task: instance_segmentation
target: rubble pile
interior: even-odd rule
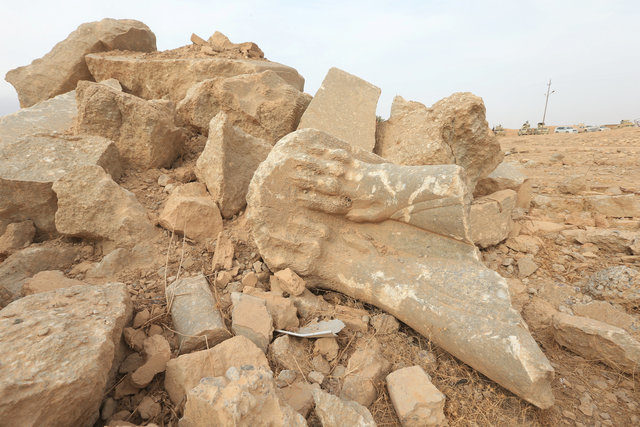
[[[15,425],[273,425],[374,426],[378,423],[418,426],[464,422],[460,390],[475,403],[500,395],[505,405],[490,404],[494,411],[514,409],[521,423],[537,423],[542,413],[554,420],[578,418],[563,406],[570,388],[557,356],[580,358],[620,376],[624,388],[609,398],[624,402],[633,413],[633,379],[640,362],[640,270],[627,264],[640,261],[640,195],[629,190],[594,192],[577,177],[568,177],[553,194],[543,194],[488,127],[481,97],[459,92],[430,106],[396,96],[388,121],[375,118],[380,87],[333,67],[315,96],[304,93],[304,79],[293,68],[267,60],[256,43],[234,43],[217,31],[207,41],[193,33],[191,45],[164,52],[156,51],[154,33],[139,21],[106,19],[81,26],[45,56],[6,74],[18,93],[22,110],[0,118],[0,353],[0,422]],[[596,257],[613,257],[621,262],[568,283],[553,282],[551,273],[568,274],[564,257],[586,262]],[[579,417],[593,417],[600,401],[582,389]],[[611,425],[616,414],[600,411],[600,424]],[[549,265],[553,248],[564,248],[564,254]]]

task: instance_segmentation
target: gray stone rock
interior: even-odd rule
[[[626,266],[615,266],[598,271],[586,280],[585,286],[587,291],[596,298],[603,299],[613,303],[618,303],[632,307],[637,306],[640,302],[640,271]]]

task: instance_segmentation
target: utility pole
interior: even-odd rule
[[[545,106],[543,116],[542,124],[544,125],[545,123],[547,108],[549,96],[550,94],[555,92],[555,90],[553,91],[550,90],[551,84],[551,79],[550,79],[547,85],[547,88]]]

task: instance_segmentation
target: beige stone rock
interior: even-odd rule
[[[107,284],[102,286],[79,286],[28,296],[11,304],[0,311],[0,350],[3,354],[0,369],[0,414],[13,425],[27,426],[46,425],[92,425],[98,418],[101,403],[115,372],[112,368],[119,363],[117,350],[124,325],[131,319],[132,307],[126,287],[122,284]]]
[[[339,427],[348,426],[375,427],[376,424],[371,414],[367,408],[353,401],[347,401],[317,388],[312,391],[315,404],[315,411],[323,427]]]
[[[233,125],[254,136],[273,144],[285,135],[296,130],[301,117],[312,97],[291,86],[274,71],[268,70],[257,74],[246,74],[230,77],[222,77],[206,80],[196,84],[189,89],[184,99],[178,104],[177,114],[182,123],[190,125],[206,135],[209,130],[210,121],[221,111],[225,112]]]
[[[413,366],[394,371],[386,377],[387,386],[390,398],[397,414],[403,426],[437,426],[448,425],[447,421],[443,412],[446,397],[431,383],[431,379],[420,366]]]
[[[180,279],[168,286],[166,290],[167,301],[170,301],[172,318],[174,327],[177,332],[180,351],[186,353],[203,348],[213,347],[231,336],[227,330],[221,315],[216,305],[215,299],[209,287],[207,280],[204,275],[200,274],[193,277]]]
[[[640,271],[626,266],[621,265],[607,268],[599,271],[594,274],[585,281],[585,287],[587,291],[595,297],[601,299],[614,303],[618,303],[630,307],[636,307],[640,301]]]
[[[278,390],[278,394],[280,399],[301,415],[306,418],[311,410],[314,406],[313,392],[314,386],[302,381],[298,381],[291,384]]]
[[[349,359],[347,366],[347,371],[349,374],[345,377],[340,395],[341,399],[352,400],[366,407],[370,406],[377,398],[376,383],[382,380],[389,371],[391,367],[390,363],[382,356],[381,350],[379,342],[375,339],[362,339],[358,340],[356,350]]]
[[[624,195],[605,195],[589,196],[584,198],[585,200],[586,209],[594,213],[599,213],[609,217],[640,217],[640,196],[633,194],[628,194]]]
[[[63,176],[54,183],[52,188],[56,195],[58,208],[55,215],[55,223],[57,231],[64,235],[94,240],[104,240],[112,242],[117,246],[132,247],[138,242],[151,238],[156,232],[148,217],[144,208],[138,201],[133,193],[121,187],[99,166],[83,166],[75,169]]]
[[[160,52],[152,54],[113,52],[86,55],[85,59],[92,76],[97,81],[113,78],[117,79],[129,93],[145,99],[156,99],[167,98],[176,103],[184,98],[189,88],[199,82],[217,77],[230,77],[245,74],[258,73],[269,70],[273,71],[298,90],[302,91],[304,87],[304,78],[293,68],[270,61],[251,59],[238,59],[232,58],[183,55],[177,54],[173,55],[169,52]]]
[[[211,120],[208,139],[204,150],[198,159],[196,165],[196,174],[201,182],[205,183],[214,200],[219,204],[222,215],[228,219],[245,207],[247,189],[252,176],[260,163],[266,158],[272,147],[268,142],[250,135],[232,124],[231,119],[222,111]]]
[[[508,248],[518,252],[526,253],[530,254],[535,255],[539,252],[540,248],[543,244],[542,240],[538,237],[526,235],[521,235],[509,239],[504,243]]]
[[[398,116],[407,113],[417,110],[423,111],[427,111],[427,107],[423,104],[419,102],[415,101],[409,101],[405,100],[402,96],[396,95],[393,100],[390,113],[390,117]]]
[[[155,375],[165,371],[166,365],[171,357],[171,350],[168,341],[161,335],[154,335],[145,339],[143,346],[145,358],[144,364],[134,371],[130,378],[132,385],[138,388],[144,388],[152,381]]]
[[[141,168],[152,168],[169,167],[180,152],[185,138],[183,131],[174,125],[174,107],[172,103],[159,100],[148,101],[113,88],[107,85],[83,81],[78,83],[76,91],[78,110],[78,114],[75,131],[82,134],[96,135],[113,140],[122,159],[129,164]]]
[[[253,42],[246,42],[237,44],[230,41],[225,35],[218,31],[216,31],[207,41],[208,45],[216,52],[231,53],[239,53],[242,57],[249,58],[264,58],[264,54],[260,48]]]
[[[546,221],[534,220],[529,219],[523,222],[520,233],[528,235],[543,235],[554,234],[558,233],[563,230],[569,228],[563,224],[550,221]]]
[[[564,178],[558,186],[559,191],[562,193],[575,195],[579,194],[587,189],[585,178],[584,176],[569,176]]]
[[[637,341],[640,337],[640,321],[630,314],[606,301],[592,301],[588,303],[581,303],[572,305],[571,308],[574,314],[585,317],[615,326],[625,330]]]
[[[347,328],[357,332],[368,332],[368,312],[365,310],[347,306],[334,305],[331,310],[326,313],[330,313],[330,317],[338,319],[344,322],[346,327]]]
[[[120,176],[121,171],[120,160],[115,146],[111,141],[95,136],[69,136],[49,134],[27,136],[12,143],[0,145],[0,222],[20,222],[26,220],[32,220],[39,235],[47,237],[55,235],[54,215],[57,209],[56,195],[52,189],[53,183],[74,168],[87,165],[99,165],[116,179]]]
[[[328,72],[318,90],[300,120],[298,129],[311,128],[326,132],[358,148],[371,152],[375,144],[377,103],[381,92],[379,88],[354,75],[348,73],[337,68],[331,68]]]
[[[562,235],[571,241],[575,241],[583,244],[590,243],[595,245],[601,250],[605,250],[618,253],[629,253],[637,255],[640,254],[640,231],[621,230],[590,227],[583,229],[562,230]]]
[[[247,215],[260,255],[271,271],[290,268],[306,280],[307,285],[331,289],[379,307],[430,339],[455,356],[526,400],[545,408],[554,403],[550,385],[554,370],[529,333],[520,315],[512,308],[506,280],[480,263],[477,248],[470,242],[467,212],[469,204],[469,195],[463,170],[457,165],[408,167],[386,163],[380,157],[354,149],[348,144],[317,130],[304,128],[281,139],[255,173],[249,188]],[[512,351],[517,344],[519,352]]]
[[[338,356],[339,346],[337,341],[335,338],[328,337],[316,339],[314,346],[314,350],[323,356],[329,361],[333,360]]]
[[[237,292],[232,292],[231,297],[233,306],[232,315],[232,329],[235,335],[242,335],[248,338],[261,349],[266,353],[267,348],[272,339],[273,329],[273,321],[267,309],[265,300],[250,295]]]
[[[375,153],[394,163],[405,165],[457,164],[465,169],[471,191],[475,188],[478,179],[486,177],[499,165],[503,158],[503,154],[495,136],[488,126],[485,115],[485,109],[482,99],[470,93],[456,93],[437,102],[430,109],[414,108],[402,114],[398,114],[383,122],[378,126]]]
[[[275,273],[274,276],[278,279],[280,288],[291,295],[298,296],[302,294],[306,288],[304,280],[289,268],[282,270]]]
[[[394,317],[384,313],[372,316],[371,323],[375,330],[378,335],[387,335],[397,333],[399,329],[399,323]]]
[[[299,321],[297,315],[297,310],[291,299],[282,296],[273,292],[266,292],[254,287],[245,287],[242,292],[262,299],[265,301],[267,309],[273,320],[273,325],[275,329],[294,331],[299,325]]]
[[[311,361],[303,343],[300,338],[294,338],[287,335],[283,335],[273,340],[269,348],[269,353],[279,365],[286,369],[308,372],[312,369]]]
[[[57,269],[65,269],[70,266],[81,252],[81,247],[61,245],[62,246],[50,247],[32,246],[13,253],[0,264],[0,307],[3,307],[11,301],[23,296],[23,288],[25,280],[41,271]]]
[[[29,279],[25,280],[23,287],[23,291],[24,295],[30,295],[43,292],[47,292],[62,288],[66,288],[74,286],[85,285],[85,283],[78,280],[67,278],[60,270],[51,270],[49,271],[43,271],[36,274]]]
[[[21,107],[29,107],[39,102],[70,91],[75,89],[77,82],[81,80],[93,80],[85,62],[85,55],[92,53],[113,50],[124,50],[148,52],[157,50],[155,36],[147,26],[141,22],[133,20],[118,20],[107,18],[99,21],[82,24],[64,40],[56,44],[51,51],[41,58],[33,61],[30,65],[17,68],[8,72],[5,79],[14,86],[18,94]]]
[[[158,223],[163,227],[194,240],[203,241],[212,238],[216,238],[223,228],[222,218],[220,212],[214,200],[208,193],[203,183],[193,182],[175,188],[169,197],[160,215]]]
[[[199,384],[188,392],[184,415],[179,424],[182,427],[194,427],[207,425],[226,426],[270,425],[277,426],[306,426],[307,424],[303,417],[288,405],[280,400],[277,394],[273,375],[268,368],[248,366],[239,368],[233,367],[228,369],[224,377],[207,377],[202,379]]]
[[[482,197],[475,199],[471,205],[469,216],[471,231],[471,238],[477,245],[483,248],[495,245],[503,241],[508,237],[513,225],[512,216],[513,209],[516,207],[517,195],[515,191],[507,189]]]
[[[212,262],[212,271],[223,270],[228,270],[232,268],[235,249],[233,242],[225,235],[221,232],[217,237],[215,250]]]
[[[28,220],[23,222],[12,223],[7,226],[2,235],[0,235],[0,255],[8,254],[16,250],[24,248],[33,242],[36,231],[32,221]]]
[[[474,190],[474,197],[476,198],[488,195],[503,190],[512,190],[517,192],[516,208],[528,209],[531,201],[531,183],[517,163],[502,161],[487,177],[479,179]]]
[[[563,313],[558,313],[553,316],[554,337],[559,344],[580,355],[590,360],[600,361],[614,368],[629,373],[636,373],[640,365],[640,343],[632,338],[626,331],[617,327],[598,321],[579,316],[573,316]]]
[[[534,261],[532,256],[528,255],[519,259],[517,263],[519,276],[520,278],[524,278],[529,276],[533,274],[539,267]]]
[[[142,419],[150,419],[160,414],[161,408],[160,404],[156,402],[149,396],[145,396],[139,404],[137,409]]]
[[[165,381],[165,389],[174,404],[179,404],[189,391],[198,384],[201,378],[221,376],[231,367],[241,368],[246,365],[250,365],[256,368],[262,367],[269,368],[268,362],[263,352],[245,336],[237,336],[226,340],[212,348],[182,355],[169,361],[166,366]]]

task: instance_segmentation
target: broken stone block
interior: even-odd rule
[[[242,335],[248,338],[266,353],[267,348],[272,339],[273,329],[273,322],[271,316],[267,310],[266,303],[263,299],[246,294],[234,292],[231,295],[233,305],[232,318],[232,329],[235,335]]]
[[[431,379],[420,366],[413,366],[394,371],[386,377],[388,391],[395,410],[403,426],[440,426],[447,425],[447,421],[443,412],[446,397],[431,383]]]
[[[0,411],[4,419],[15,425],[92,425],[98,418],[101,403],[116,371],[111,369],[120,362],[117,350],[124,326],[131,318],[132,306],[125,284],[107,284],[100,286],[79,286],[28,296],[12,303],[0,311],[0,349],[2,356],[0,367]]]
[[[583,229],[562,230],[562,235],[571,241],[576,241],[582,244],[591,243],[597,246],[601,250],[605,250],[618,253],[623,253],[640,254],[640,231],[621,230],[590,227]]]
[[[369,316],[366,310],[359,309],[352,307],[337,305],[331,311],[331,316],[344,322],[347,328],[357,332],[367,332],[368,328],[368,318]]]
[[[471,205],[469,216],[472,240],[479,246],[483,248],[495,245],[503,241],[508,237],[513,225],[512,216],[513,209],[516,207],[517,194],[515,191],[507,189],[482,197],[475,199]]]
[[[508,248],[518,252],[527,253],[532,255],[536,255],[539,251],[541,246],[543,245],[543,241],[539,238],[534,236],[524,235],[520,235],[509,239],[504,243]]]
[[[288,268],[277,272],[274,275],[277,279],[279,283],[279,287],[284,291],[294,296],[298,296],[302,294],[306,288],[305,281],[301,278],[294,272]]]
[[[378,335],[385,335],[397,333],[399,329],[399,323],[394,317],[384,313],[375,316],[371,319],[371,323],[375,330]]]
[[[640,302],[640,271],[626,266],[617,266],[604,269],[597,272],[587,279],[585,285],[587,291],[592,295],[597,298],[631,307],[637,306]]]
[[[253,74],[271,70],[276,73],[288,83],[301,92],[304,87],[304,78],[293,68],[277,63],[264,60],[227,58],[218,56],[214,57],[203,57],[187,53],[183,54],[178,50],[144,54],[133,52],[111,52],[90,54],[85,56],[86,63],[94,79],[98,81],[115,78],[133,95],[146,99],[168,99],[178,104],[186,95],[188,90],[196,83],[217,77],[229,77],[246,74]]]
[[[585,317],[615,326],[625,330],[636,340],[640,339],[640,321],[633,316],[627,313],[623,310],[606,301],[592,301],[588,303],[580,303],[572,305],[571,308],[574,314]]]
[[[304,372],[309,372],[312,368],[310,359],[304,345],[300,339],[291,337],[288,335],[282,335],[274,340],[269,347],[269,352],[277,363],[285,369],[296,370],[301,370]]]
[[[330,68],[320,87],[309,104],[300,121],[297,129],[312,128],[325,132],[358,148],[369,152],[373,151],[376,135],[376,108],[381,89],[358,77],[336,68]]]
[[[169,302],[174,327],[177,332],[180,351],[186,353],[203,348],[214,346],[231,336],[225,326],[221,315],[216,305],[215,299],[210,289],[206,278],[201,274],[193,277],[180,279],[166,287],[166,295]]]
[[[151,382],[156,374],[164,372],[167,363],[171,357],[171,350],[168,341],[161,335],[155,335],[145,339],[143,346],[145,358],[145,362],[131,374],[130,380],[132,385],[138,388],[144,388]]]
[[[371,405],[377,397],[377,393],[375,383],[382,380],[389,371],[391,367],[390,363],[382,356],[381,350],[379,342],[375,339],[370,340],[360,339],[357,344],[356,350],[349,359],[347,366],[347,371],[349,374],[345,377],[340,395],[344,399],[355,401],[362,405],[367,407]]]
[[[301,415],[306,418],[311,410],[314,406],[313,392],[314,386],[302,381],[297,381],[290,385],[279,389],[278,392],[279,398]]]
[[[315,371],[311,371],[308,375],[309,380],[315,383],[320,385],[324,381],[325,375],[320,372],[313,370]]]
[[[331,368],[331,367],[327,361],[322,355],[318,354],[319,355],[314,356],[312,360],[312,365],[315,371],[316,371],[326,376],[330,374]]]
[[[575,195],[579,194],[587,189],[585,177],[583,176],[569,176],[562,180],[562,182],[558,185],[558,189],[561,193],[566,194],[570,194]]]
[[[563,313],[558,313],[553,316],[554,337],[559,344],[589,360],[594,360],[602,362],[614,368],[629,373],[637,372],[640,361],[640,343],[632,338],[626,331],[617,327],[598,321],[579,316],[573,316]]]
[[[437,102],[430,108],[415,108],[403,114],[399,114],[379,124],[376,139],[375,153],[396,164],[409,165],[424,165],[457,164],[465,169],[471,192],[479,179],[488,176],[501,162],[504,157],[497,139],[489,127],[485,115],[486,111],[482,99],[470,93],[454,93],[454,94]]]
[[[594,213],[602,214],[608,217],[640,217],[640,197],[635,194],[628,194],[624,195],[601,195],[584,197],[586,209]]]
[[[311,97],[292,86],[273,71],[269,70],[256,74],[246,74],[226,78],[222,77],[203,81],[192,86],[177,107],[177,114],[183,123],[190,125],[206,135],[209,130],[210,121],[221,111],[225,112],[232,124],[249,134],[274,144],[282,137],[291,132],[295,131],[302,115],[310,101]]]
[[[81,252],[82,247],[61,245],[54,247],[45,247],[33,246],[26,248],[14,253],[4,260],[0,265],[0,306],[4,306],[15,299],[20,298],[23,294],[23,288],[25,280],[41,271],[57,269],[65,269],[70,266]],[[1,295],[6,294],[6,299]]]
[[[246,206],[246,193],[250,180],[258,166],[267,156],[272,147],[267,141],[253,136],[234,126],[229,118],[225,113],[221,112],[210,121],[209,136],[205,147],[196,164],[196,174],[201,182],[205,183],[214,200],[219,204],[222,215],[226,218],[230,218]]]
[[[78,83],[76,91],[78,111],[75,133],[97,135],[114,141],[120,155],[124,162],[139,168],[152,168],[169,167],[181,151],[184,138],[183,131],[174,125],[174,107],[172,103],[160,100],[148,101],[102,84],[83,81]]]
[[[24,248],[33,242],[36,231],[32,221],[28,220],[9,224],[4,231],[4,234],[0,235],[0,255],[6,255],[16,250]]]
[[[222,233],[219,233],[217,237],[215,250],[212,262],[212,271],[223,270],[228,270],[232,268],[235,249],[233,242],[226,236]]]
[[[58,289],[66,288],[74,286],[85,285],[85,283],[78,280],[67,278],[60,270],[53,270],[49,271],[43,271],[36,274],[32,277],[24,281],[23,290],[24,295],[30,295],[43,292],[47,292]]]
[[[519,276],[520,278],[524,278],[529,276],[533,274],[539,267],[534,261],[532,256],[528,255],[519,259],[517,263]]]
[[[297,310],[292,300],[288,298],[285,298],[280,295],[273,292],[266,292],[254,287],[245,288],[242,293],[251,295],[262,299],[265,301],[267,309],[273,320],[273,325],[275,329],[287,330],[292,331],[299,327],[299,320],[297,316]]]
[[[479,179],[474,190],[474,198],[485,196],[503,190],[511,190],[516,191],[517,195],[516,204],[518,208],[528,209],[531,201],[532,183],[524,174],[518,164],[509,162],[501,162],[487,177]]]
[[[342,293],[379,307],[436,343],[442,348],[518,395],[539,407],[546,408],[554,403],[550,384],[554,370],[531,336],[518,312],[511,307],[507,281],[481,264],[476,247],[470,242],[468,215],[470,196],[463,169],[456,165],[446,165],[409,167],[387,163],[380,157],[355,149],[346,143],[314,129],[301,129],[282,138],[255,172],[247,196],[248,206],[246,214],[258,250],[271,271],[290,268],[310,284]]]
[[[58,43],[44,57],[35,60],[29,65],[10,70],[5,77],[6,81],[12,84],[18,93],[21,107],[28,107],[41,101],[75,89],[77,82],[81,80],[93,80],[85,61],[85,55],[96,52],[115,50],[122,50],[148,52],[156,51],[156,41],[155,36],[147,26],[139,21],[106,18],[100,21],[82,24],[64,40]]]
[[[312,391],[315,404],[315,411],[323,427],[337,427],[350,426],[375,427],[376,423],[368,409],[356,402],[344,400],[317,388]]]
[[[219,210],[213,198],[208,194],[204,185],[198,182],[192,182],[178,187],[171,193],[160,215],[158,222],[162,227],[195,240],[201,241],[218,236],[223,228],[222,218]]]
[[[218,31],[216,31],[207,41],[208,46],[210,46],[213,51],[228,54],[239,53],[242,57],[249,58],[264,58],[264,54],[260,48],[253,42],[248,42],[236,44],[231,42],[225,35]]]
[[[12,143],[0,145],[0,222],[20,222],[26,220],[32,220],[39,235],[50,237],[56,234],[54,219],[57,208],[56,195],[52,189],[52,184],[74,168],[89,165],[102,166],[115,180],[120,176],[121,168],[119,156],[113,142],[96,136],[73,136],[45,134],[28,136]]]
[[[268,369],[269,365],[264,353],[245,336],[236,336],[226,340],[212,348],[182,355],[169,361],[166,366],[165,381],[165,389],[174,404],[179,404],[186,395],[186,393],[198,384],[201,378],[222,376],[231,367],[239,368],[246,365],[250,365],[256,368],[263,367]]]
[[[390,112],[390,117],[398,116],[407,113],[409,113],[416,110],[427,111],[427,107],[423,104],[419,102],[415,101],[409,101],[405,100],[402,96],[396,95],[393,100]]]
[[[317,352],[323,356],[329,361],[333,360],[337,357],[339,349],[337,339],[330,337],[316,339],[314,346],[314,351]]]
[[[150,239],[156,231],[151,223],[143,206],[139,203],[134,194],[120,186],[99,166],[81,166],[64,175],[53,184],[52,188],[56,195],[58,208],[55,215],[55,223],[57,231],[64,235],[94,240],[109,241],[118,246],[127,247],[132,247],[139,242]]]
[[[250,366],[234,367],[229,368],[224,377],[205,377],[192,389],[188,393],[183,417],[180,421],[180,426],[193,427],[206,425],[227,426],[271,425],[286,426],[307,426],[304,418],[285,403],[280,400],[277,394],[273,375],[268,368]]]

